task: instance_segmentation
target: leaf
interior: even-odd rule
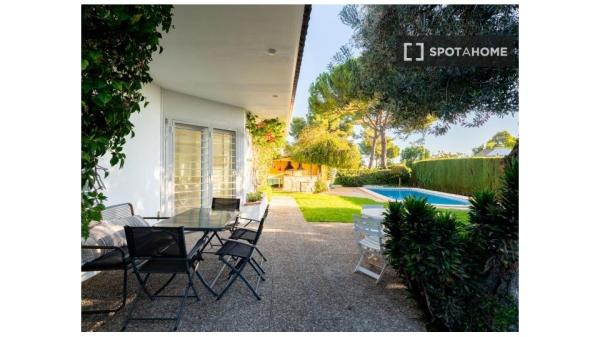
[[[134,15],[131,19],[131,23],[134,24],[138,22],[142,18],[143,14],[139,13],[141,14],[138,14]]]
[[[112,98],[113,97],[109,94],[105,92],[99,92],[94,98],[96,102],[97,103],[101,106],[106,106],[106,105]]]
[[[86,59],[82,59],[81,63],[82,71],[86,69],[87,69],[87,68],[89,64],[89,63]]]

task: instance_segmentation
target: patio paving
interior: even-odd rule
[[[352,273],[359,254],[353,239],[352,223],[306,223],[295,201],[289,197],[274,197],[262,237],[259,245],[269,260],[263,265],[267,273],[267,280],[261,283],[259,290],[262,300],[258,301],[239,279],[222,299],[217,302],[202,286],[198,280],[194,280],[202,301],[187,300],[179,331],[425,331],[425,325],[421,318],[421,313],[393,271],[388,271],[381,282],[376,285],[374,280],[362,274]],[[118,304],[122,272],[105,272],[81,284],[86,298],[109,298],[113,306]],[[137,289],[135,277],[130,276],[128,305],[116,314],[82,316],[82,331],[119,331]],[[137,315],[174,315],[178,303],[176,299],[158,299],[153,301],[144,298],[139,301]],[[130,322],[126,331],[168,331],[173,322]],[[201,262],[199,269],[211,281],[221,265],[214,255],[205,254],[205,261]],[[178,276],[169,288],[173,294],[181,292],[185,286],[185,276]],[[154,289],[167,279],[158,277],[149,282],[149,288]],[[245,273],[255,282],[255,276],[248,267]],[[223,277],[216,287],[222,287],[225,282]]]
[[[324,193],[325,194],[341,196],[356,197],[366,198],[381,202],[387,202],[387,199],[378,197],[372,194],[370,194],[356,187],[336,187]]]

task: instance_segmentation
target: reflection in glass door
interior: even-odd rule
[[[202,193],[202,170],[203,142],[203,135],[204,131],[200,128],[180,124],[176,124],[174,130],[174,149],[173,176],[174,198],[174,214],[178,214],[192,208],[201,207]]]
[[[235,132],[214,129],[212,137],[212,197],[235,197],[236,193],[236,159]]]

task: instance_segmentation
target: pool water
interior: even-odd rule
[[[457,198],[453,198],[449,196],[444,196],[433,193],[428,193],[427,191],[417,190],[409,188],[366,188],[371,191],[392,199],[398,200],[402,200],[407,197],[410,196],[418,197],[422,198],[426,198],[428,202],[434,205],[443,206],[463,206],[465,207],[470,205],[469,201],[464,199]]]

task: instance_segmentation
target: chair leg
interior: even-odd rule
[[[210,288],[214,287],[214,286],[219,278],[226,267],[226,266],[224,263],[223,265],[219,271],[217,275],[213,281],[210,286],[212,287]]]
[[[221,292],[217,298],[218,301],[225,293],[233,283],[239,276],[242,280],[252,292],[257,299],[262,300],[258,294],[255,290],[241,273],[242,273],[245,267],[248,263],[249,259],[243,259],[238,263],[239,269],[233,266],[223,259],[221,259],[223,263],[225,263],[231,270],[233,274],[226,286]]]
[[[145,285],[150,275],[151,274],[147,274],[147,275],[143,280],[143,281],[139,283],[139,287],[138,292],[129,310],[125,320],[124,324],[121,329],[121,331],[125,331],[126,328],[130,320],[134,310],[143,292],[147,292]],[[142,280],[138,273],[136,272],[137,277],[138,275],[138,280]]]
[[[260,280],[265,281],[265,279],[262,275],[262,274],[252,261],[253,260],[249,260],[249,263],[250,265],[255,271],[260,278]]]
[[[384,260],[381,272],[379,275],[379,276],[376,281],[376,284],[379,283],[382,278],[385,271],[387,267],[387,262],[384,257],[383,260],[384,258]]]
[[[266,263],[267,259],[266,258],[258,248],[257,246],[255,249],[255,250],[263,259]]]
[[[161,292],[170,284],[177,274],[173,273],[175,274],[172,274],[168,281],[159,288],[153,295],[154,296],[156,296]]]
[[[252,257],[251,259],[254,263],[260,270],[263,273],[261,274],[266,274],[266,273],[259,263]]]
[[[188,283],[184,292],[183,298],[182,298],[176,319],[175,325],[174,326],[173,331],[175,331],[178,329],[183,311],[183,309],[186,299],[187,299],[189,290],[192,285],[192,283]]]
[[[354,271],[355,272],[359,271],[360,268],[363,260],[364,258],[365,253],[366,252],[362,251],[361,255],[357,264]]]
[[[217,296],[217,293],[212,289],[211,285],[208,284],[197,270],[196,269],[195,273],[200,280],[201,282],[204,286],[213,296]]]
[[[192,274],[188,272],[187,274],[188,276],[188,281],[191,286],[192,289],[194,293],[197,300],[198,301],[200,301],[200,298],[197,291],[196,290],[193,284],[193,279]]]
[[[144,289],[143,290],[146,295],[150,300],[154,300],[153,296],[144,285]],[[139,284],[145,283],[142,279],[140,275],[138,273],[134,272],[134,274],[138,280]],[[149,278],[150,274],[146,274],[148,275],[145,277]]]

